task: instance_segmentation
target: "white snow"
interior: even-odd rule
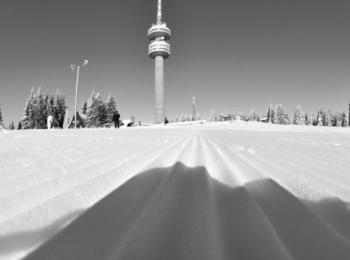
[[[304,126],[281,126],[259,123],[236,122],[232,123],[211,123],[198,121],[194,124],[170,124],[166,126],[160,126],[114,129],[8,131],[0,134],[0,259],[16,259],[26,254],[61,230],[64,226],[132,177],[143,171],[161,167],[169,167],[180,161],[188,167],[204,166],[212,178],[229,187],[238,187],[258,180],[271,179],[300,199],[312,201],[335,198],[347,203],[350,202],[350,128],[335,128]]]

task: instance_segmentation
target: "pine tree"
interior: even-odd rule
[[[325,122],[326,126],[332,126],[332,118],[334,113],[330,110],[329,109],[325,116]]]
[[[21,130],[22,129],[22,125],[21,121],[19,121],[17,126],[17,130]]]
[[[343,126],[342,125],[343,120],[342,113],[336,113],[336,125],[334,126],[339,127]]]
[[[81,116],[78,111],[77,114],[77,122],[76,127],[79,128],[85,128],[86,124],[86,123],[85,119],[81,117]],[[68,120],[68,128],[74,128],[75,126],[75,117],[74,114],[70,123]]]
[[[106,123],[111,124],[115,123],[114,122],[114,117],[115,113],[118,113],[116,105],[116,101],[114,97],[109,94],[106,101]]]
[[[290,122],[288,114],[285,112],[281,104],[279,104],[275,106],[274,113],[274,123],[279,124],[289,124]]]
[[[44,129],[47,128],[47,119],[48,115],[47,110],[47,105],[45,101],[46,101],[44,96],[43,96],[41,87],[39,87],[36,94],[35,99],[36,106],[35,107],[35,114],[36,128],[40,129]]]
[[[97,104],[98,111],[99,125],[97,126],[101,127],[104,126],[107,122],[107,111],[106,104],[103,102],[102,97],[98,92],[98,95],[96,95],[96,99],[95,104]]]
[[[269,104],[267,111],[267,122],[271,123],[271,107]]]
[[[93,90],[90,97],[87,102],[88,103],[86,113],[86,121],[87,127],[94,127],[95,125],[96,117],[94,109],[94,105],[95,99],[96,94],[94,90]]]
[[[348,118],[346,113],[344,112],[342,112],[341,115],[341,122],[342,120],[341,125],[343,127],[347,127],[348,125]]]
[[[86,126],[88,127],[92,127],[93,120],[92,119],[92,105],[95,94],[94,89],[91,94],[89,99],[87,101],[86,118]]]
[[[48,115],[54,116],[55,111],[54,106],[55,108],[54,103],[54,96],[50,95],[47,95],[45,99],[46,101],[46,108],[48,116],[50,116]]]
[[[276,117],[276,110],[275,110],[276,108],[276,104],[274,109],[272,109],[272,105],[271,104],[270,113],[270,122],[274,124],[278,123],[277,122]]]
[[[86,122],[88,127],[101,127],[106,123],[107,115],[107,111],[105,103],[104,103],[100,94],[93,91],[89,100],[88,101],[88,106],[86,114]]]
[[[318,111],[317,118],[316,117],[317,122],[317,126],[324,126],[325,124],[325,114],[323,110],[324,109],[322,109]]]
[[[350,126],[350,102],[349,100],[349,104],[348,117],[348,126]]]
[[[313,114],[315,113],[311,114],[310,119],[311,125],[316,126],[317,126],[317,119],[315,114]]]
[[[33,115],[32,113],[33,123],[33,128],[36,129],[38,128],[38,120],[39,122],[38,117],[39,112],[38,109],[38,102],[37,93],[38,95],[37,90],[36,92],[34,88],[34,95],[32,97],[32,102],[31,100],[32,106]]]
[[[65,102],[65,97],[59,93],[58,89],[53,97],[53,113],[54,121],[57,122],[57,126],[60,128],[63,128],[65,116],[66,107]]]
[[[306,113],[305,114],[304,120],[305,124],[306,125],[311,125],[312,124],[310,116]]]
[[[58,126],[63,129],[65,116],[66,111],[67,107],[66,104],[65,97],[64,95],[60,95],[59,101],[59,105],[58,109],[59,113],[58,122]]]
[[[30,92],[30,95],[26,102],[25,108],[24,111],[24,115],[22,119],[22,128],[25,129],[33,129],[35,126],[35,109],[34,105],[35,101],[35,97],[34,88],[32,88]]]
[[[293,121],[293,124],[298,125],[305,125],[305,116],[303,112],[302,111],[301,105],[298,105],[295,110]]]
[[[13,120],[9,125],[9,130],[15,130],[15,126]]]
[[[253,108],[248,114],[247,119],[247,121],[257,121],[258,119],[258,117]]]
[[[331,125],[335,127],[336,127],[338,123],[337,120],[338,122],[337,114],[333,112],[331,114]]]

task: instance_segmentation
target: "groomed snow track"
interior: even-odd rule
[[[313,128],[297,129],[292,128],[248,129],[213,126],[189,126],[152,129],[45,131],[14,132],[1,134],[0,161],[0,259],[16,259],[26,255],[41,244],[38,250],[29,255],[29,259],[350,259],[350,218],[348,202],[350,198],[350,178],[347,173],[350,168],[350,132]]]

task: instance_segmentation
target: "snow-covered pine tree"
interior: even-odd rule
[[[271,120],[271,109],[272,105],[270,104],[267,109],[267,122],[269,123],[273,122]]]
[[[337,122],[338,118],[337,120],[337,116],[336,113],[332,112],[330,116],[331,116],[331,125],[335,127],[335,125],[336,127],[338,123]]]
[[[35,101],[35,97],[34,88],[32,88],[30,92],[29,98],[27,99],[24,111],[24,115],[22,119],[22,128],[25,129],[33,129],[35,126],[35,109],[34,105]]]
[[[341,125],[343,127],[347,127],[348,125],[348,118],[346,113],[344,112],[342,112],[341,115],[342,120]]]
[[[284,111],[284,115],[283,124],[290,124],[291,122],[290,118],[289,117],[289,116],[286,111]]]
[[[117,109],[116,101],[114,97],[110,94],[109,94],[107,98],[105,106],[106,106],[106,123],[110,124],[114,124],[114,114],[118,112]]]
[[[304,119],[305,125],[309,125],[310,124],[309,120],[309,116],[308,113],[304,113]]]
[[[36,92],[34,88],[34,94],[32,97],[32,102],[31,100],[33,112],[32,119],[33,117],[33,127],[34,129],[38,129],[39,113],[38,95],[38,91],[37,90]]]
[[[321,110],[319,110],[316,118],[317,122],[317,126],[323,126],[325,125],[324,120],[325,122],[325,114],[322,108]]]
[[[342,126],[343,116],[342,118],[342,113],[336,113],[336,127],[341,127]]]
[[[273,123],[278,124],[280,124],[282,116],[281,115],[281,106],[280,104],[276,104],[275,106],[272,115],[273,113],[272,119]]]
[[[275,106],[274,112],[275,116],[274,123],[279,124],[288,124],[290,123],[288,114],[285,112],[281,104],[279,104]]]
[[[325,112],[324,113],[324,120],[323,125],[326,126],[332,126],[332,112],[333,111],[329,110]]]
[[[15,130],[15,126],[13,120],[10,124],[9,122],[9,130]]]
[[[310,117],[309,116],[311,125],[316,126],[317,126],[317,118],[315,114],[313,112]]]
[[[46,104],[46,108],[48,116],[53,116],[54,114],[54,97],[51,95],[46,95],[45,100]]]
[[[311,125],[312,123],[311,119],[308,113],[305,113],[304,118],[305,125]]]
[[[273,110],[272,108],[272,106],[271,104],[270,111],[270,122],[274,124],[277,124],[276,114],[276,110],[277,106],[276,104]]]
[[[0,105],[0,130],[3,126],[3,119],[1,107],[1,103]]]
[[[82,117],[78,111],[77,112],[77,125],[76,123],[77,128],[85,128],[86,124],[86,122],[85,118]],[[70,123],[68,120],[68,128],[74,128],[75,126],[75,117],[74,114]]]
[[[349,100],[349,104],[348,115],[348,126],[350,126],[350,102]]]
[[[106,123],[107,113],[106,106],[101,97],[100,93],[96,93],[93,91],[89,100],[88,101],[88,105],[86,117],[86,122],[88,127],[101,127]]]
[[[38,121],[38,105],[37,90],[36,92],[34,88],[34,95],[32,97],[32,101],[31,101],[33,113],[32,117],[33,119],[33,129],[37,129],[38,127],[37,123]]]
[[[65,115],[67,107],[66,105],[65,96],[61,94],[60,93],[59,101],[59,105],[58,109],[59,113],[58,120],[58,126],[61,128],[63,128],[64,124]]]
[[[17,130],[21,130],[22,129],[22,125],[21,121],[19,121],[17,126]]]
[[[258,117],[253,108],[248,114],[247,119],[247,121],[257,121],[258,119]]]
[[[273,113],[272,104],[270,104],[268,110],[269,115],[268,122],[271,123],[272,123],[273,119]]]
[[[54,96],[53,97],[53,115],[54,119],[57,123],[57,125],[59,128],[63,128],[65,116],[66,107],[65,103],[65,99],[64,95],[60,94],[60,93],[57,89],[56,92]]]
[[[95,98],[96,94],[94,90],[93,90],[90,96],[90,97],[87,101],[86,118],[86,126],[89,127],[94,127],[94,120],[93,105]]]
[[[106,105],[102,98],[102,97],[99,93],[96,95],[96,99],[95,103],[98,104],[98,113],[99,123],[99,127],[103,127],[107,122],[107,110]]]
[[[305,116],[303,112],[302,111],[301,105],[300,104],[297,106],[296,107],[293,120],[293,124],[298,125],[305,125]]]
[[[40,129],[44,129],[47,128],[47,112],[45,100],[45,97],[43,96],[41,87],[39,85],[35,98],[35,105],[36,103],[35,110],[36,111],[35,114],[36,128]]]
[[[24,111],[24,117],[23,115],[21,122],[22,120],[23,129],[31,129],[30,111],[31,110],[30,105],[30,103],[29,98],[26,102],[26,103]]]

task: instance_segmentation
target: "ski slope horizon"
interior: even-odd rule
[[[117,129],[43,130],[11,131],[0,131],[0,259],[17,259],[26,255],[43,243],[43,251],[33,252],[32,259],[45,259],[45,250],[57,253],[64,237],[73,238],[84,246],[89,245],[88,230],[78,233],[79,225],[98,226],[96,234],[107,247],[105,256],[124,257],[136,250],[123,239],[140,244],[146,258],[161,259],[160,252],[167,253],[157,246],[162,244],[179,259],[185,259],[184,255],[172,249],[174,243],[188,252],[187,257],[206,259],[242,259],[248,257],[267,259],[335,259],[340,256],[346,259],[350,254],[350,175],[350,128],[341,128],[288,125],[284,126],[250,122],[235,122],[231,123],[204,123]],[[186,242],[178,244],[174,241],[167,243],[168,235],[161,232],[173,225]],[[103,231],[114,223],[105,218],[110,214],[121,221],[116,227],[121,237],[117,238]],[[198,223],[198,229],[184,230],[190,219]],[[213,248],[212,255],[197,255],[208,247]],[[235,258],[229,248],[229,241],[237,245]],[[75,247],[69,251],[78,258],[82,257]],[[135,204],[136,209],[128,211],[127,203]],[[147,237],[151,231],[150,243],[143,243]],[[113,201],[115,209],[105,206]],[[221,231],[225,225],[230,232]],[[240,235],[234,238],[234,230]],[[131,201],[120,201],[124,197]],[[208,237],[202,241],[199,237]],[[193,248],[187,246],[193,242]],[[90,255],[83,255],[86,260]],[[123,219],[121,212],[126,214]],[[254,234],[254,239],[248,234]]]

